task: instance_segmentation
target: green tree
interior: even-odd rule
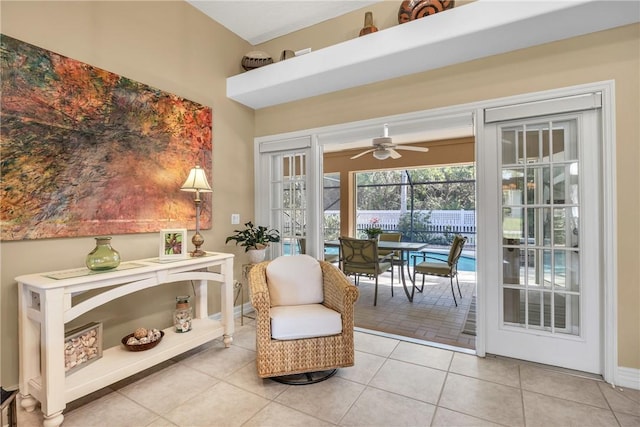
[[[407,210],[411,205],[411,187],[413,191],[413,210],[475,210],[475,169],[473,165],[458,166],[434,167],[408,170],[409,178],[406,183],[412,183],[414,186],[407,185]],[[401,194],[402,174],[408,173],[403,170],[382,170],[377,171],[358,173],[356,177],[357,191],[357,210],[401,210]],[[391,186],[376,186],[376,184],[398,184]]]
[[[403,239],[405,241],[420,242],[428,242],[429,236],[428,228],[430,221],[430,212],[419,211],[412,214],[409,212],[402,214],[399,219],[398,227],[398,231],[402,233]]]
[[[475,168],[471,165],[465,166],[454,166],[433,168],[415,169],[409,171],[410,178],[414,185],[414,209],[419,210],[475,210]]]
[[[365,172],[356,174],[357,196],[357,210],[399,210],[401,194],[400,186],[371,186],[378,184],[397,184],[401,182],[401,174],[405,171],[395,170],[382,170],[384,171]]]

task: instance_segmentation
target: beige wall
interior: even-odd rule
[[[183,2],[53,2],[13,2],[3,0],[0,4],[1,30],[5,34],[212,107],[214,112],[213,197],[213,229],[204,231],[205,249],[242,254],[241,250],[223,243],[232,230],[229,220],[231,212],[240,212],[242,222],[253,217],[253,183],[252,140],[254,135],[266,135],[469,102],[608,79],[616,79],[617,134],[619,313],[619,365],[640,369],[639,305],[640,249],[640,226],[636,216],[640,208],[640,132],[637,119],[640,115],[640,25],[635,25],[524,50],[257,111],[253,111],[225,98],[225,77],[241,72],[239,58],[252,47]],[[17,383],[17,292],[14,277],[18,275],[81,266],[86,253],[93,247],[93,238],[74,238],[0,243],[0,332],[1,382],[5,387]],[[134,325],[157,326],[168,325],[176,289],[166,288],[126,299],[126,304],[112,305],[93,315],[108,325],[106,339],[113,344]],[[270,53],[277,59],[283,49],[319,48],[355,37],[362,26],[364,11],[359,11],[257,47]],[[114,245],[126,259],[156,256],[158,236],[152,234],[114,235]],[[375,24],[382,29],[395,23],[398,2],[384,2],[372,7]],[[211,310],[218,311],[217,292],[212,289]],[[243,255],[235,262],[238,267],[244,259]]]
[[[251,46],[185,2],[97,2],[19,2],[1,1],[1,29],[4,34],[178,95],[213,108],[213,194],[209,198],[213,204],[213,229],[203,231],[206,250],[242,253],[237,247],[224,245],[224,238],[232,232],[230,213],[240,213],[242,222],[253,217],[253,145],[254,112],[226,98],[226,77],[240,73],[240,58]],[[19,275],[82,266],[86,254],[94,247],[94,239],[88,237],[11,242],[1,242],[1,351],[2,361],[1,382],[5,387],[17,384],[18,371],[17,350],[17,286],[13,278]],[[158,289],[129,297],[91,313],[92,319],[105,322],[105,345],[114,345],[135,326],[169,327],[176,296],[190,288],[166,285]],[[159,239],[156,233],[113,236],[113,245],[126,260],[157,256]],[[218,289],[211,287],[210,311],[219,312]],[[236,259],[236,267],[244,261],[244,255]]]
[[[640,25],[636,24],[478,60],[286,104],[256,111],[256,135],[261,136],[434,108],[460,104],[611,79],[616,81],[617,185],[618,313],[619,366],[640,368],[640,284],[640,222],[637,217],[640,207],[640,130],[638,124],[640,112]],[[264,44],[257,47],[276,55],[283,49],[310,47],[315,49],[325,46],[324,38],[335,38],[346,33],[332,21]],[[363,12],[359,11],[342,18],[341,22],[349,23],[351,38],[357,34]],[[374,16],[387,22],[396,9],[384,1]]]

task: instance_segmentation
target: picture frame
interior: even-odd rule
[[[64,345],[65,369],[65,375],[69,375],[95,361],[102,357],[103,326],[101,322],[92,322],[83,326],[74,329],[65,333]]]
[[[159,259],[162,261],[183,259],[187,258],[188,253],[187,248],[188,243],[187,238],[187,229],[160,229],[159,254]]]
[[[52,238],[130,234],[156,232],[162,228],[181,227],[191,223],[194,213],[194,196],[178,190],[195,163],[200,163],[211,177],[213,129],[212,108],[123,76],[2,34],[0,42],[2,76],[9,72],[14,78],[2,87],[2,97],[16,101],[0,103],[3,138],[2,155],[12,161],[2,163],[3,192],[0,202],[1,222],[0,241],[16,241]],[[204,202],[200,207],[200,229],[206,230],[212,227],[212,204]],[[119,160],[111,162],[108,169],[94,167],[95,146],[100,146],[103,157]],[[163,179],[140,179],[139,171],[153,171]],[[140,194],[144,194],[144,210],[140,206]],[[77,180],[76,176],[91,176],[91,179]],[[36,170],[40,173],[24,174],[24,170]],[[100,215],[94,215],[96,205],[100,205]],[[4,144],[4,132],[11,135]],[[121,191],[135,186],[136,191]],[[14,202],[28,199],[28,204]],[[164,157],[171,161],[157,161]],[[102,203],[110,200],[118,203]]]

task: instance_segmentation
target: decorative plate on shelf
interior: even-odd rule
[[[398,14],[398,21],[400,24],[424,17],[445,10],[450,9],[454,7],[454,0],[406,0],[401,3]]]

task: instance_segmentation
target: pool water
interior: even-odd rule
[[[446,263],[448,256],[448,252],[425,251],[423,252],[409,252],[409,265],[414,266],[414,260],[413,255],[418,255],[417,261],[422,263],[422,257],[420,256],[424,253],[430,258],[426,261],[437,262],[436,258]],[[458,271],[476,271],[476,261],[474,257],[462,255],[459,260],[458,265]],[[325,253],[328,254],[337,255],[340,250],[336,247],[325,247]],[[290,254],[290,244],[286,242],[284,244],[284,254]],[[297,248],[295,253],[299,253]]]
[[[409,262],[410,266],[414,266],[414,260],[413,255],[418,255],[417,261],[422,263],[422,258],[421,256],[424,252],[429,258],[425,261],[438,262],[437,259],[446,262],[448,257],[448,252],[444,253],[431,251],[426,251],[422,252],[409,252]],[[458,262],[458,271],[476,271],[476,261],[474,257],[462,255]],[[326,254],[338,254],[338,248],[334,247],[328,247],[324,249]]]
[[[476,271],[476,262],[475,258],[469,256],[461,255],[458,262],[458,271]],[[446,263],[448,257],[448,253],[440,253],[436,252],[426,251],[426,254],[429,258],[425,261],[437,262],[436,258]],[[424,252],[413,252],[409,255],[421,255]],[[410,265],[413,266],[413,259],[414,258],[410,257]],[[422,257],[420,256],[417,259],[418,262],[422,262]]]

